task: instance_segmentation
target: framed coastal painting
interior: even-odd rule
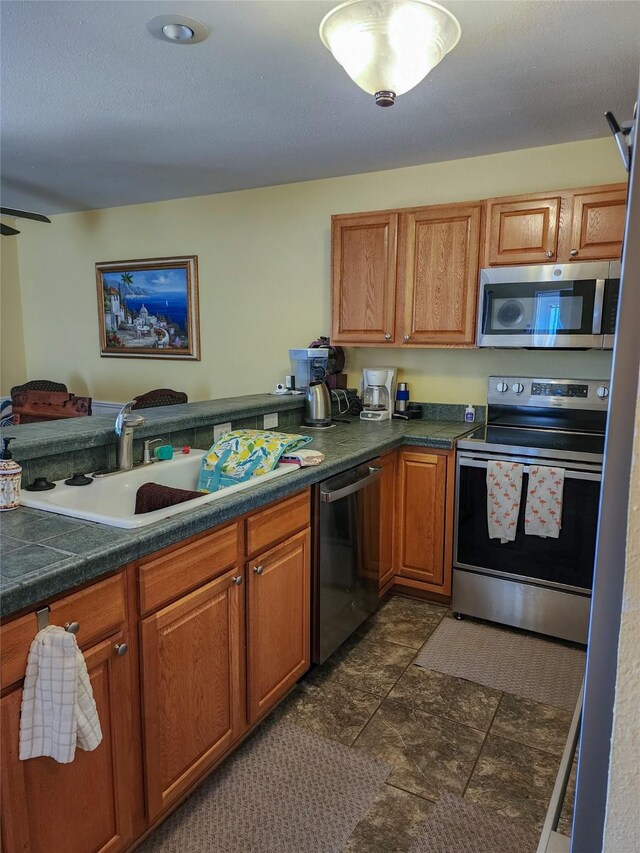
[[[96,272],[101,356],[193,360],[200,360],[197,256],[178,257],[96,263]]]

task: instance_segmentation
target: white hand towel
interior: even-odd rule
[[[562,468],[539,466],[531,466],[529,473],[529,480],[525,513],[525,534],[545,537],[558,538],[561,526],[565,472]]]
[[[38,632],[31,645],[28,657],[21,707],[19,756],[21,760],[47,755],[60,763],[71,763],[75,757],[76,745],[87,752],[95,749],[103,739],[92,689],[83,655],[78,648],[75,636],[58,626],[49,626]]]
[[[487,464],[487,517],[489,538],[499,538],[502,544],[515,539],[518,516],[520,507],[523,471],[522,464],[515,463],[499,460],[489,460]]]

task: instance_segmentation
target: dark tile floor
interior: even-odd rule
[[[412,662],[416,653],[443,618],[451,616],[446,607],[392,595],[377,612],[328,662],[308,674],[283,704],[279,713],[292,722],[391,764],[393,768],[382,791],[345,846],[344,853],[387,853],[407,851],[441,791],[450,791],[538,829],[542,827],[570,723],[570,713],[464,680],[416,666]],[[571,817],[571,802],[564,810],[560,829],[568,833]]]

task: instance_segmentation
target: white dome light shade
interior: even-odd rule
[[[320,23],[320,36],[323,42],[357,85],[370,94],[388,96],[377,101],[383,105],[390,105],[397,95],[403,94],[418,84],[443,58],[458,43],[461,33],[459,22],[449,11],[429,0],[349,0],[330,11]]]

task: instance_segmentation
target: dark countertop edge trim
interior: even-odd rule
[[[452,450],[457,437],[426,437],[418,435],[406,434],[395,436],[316,467],[303,468],[292,474],[235,494],[191,512],[186,516],[180,515],[159,522],[146,528],[137,528],[136,539],[115,541],[108,551],[89,552],[83,555],[71,555],[53,566],[46,575],[37,574],[30,580],[28,575],[20,582],[3,590],[0,605],[0,618],[5,619],[35,607],[47,599],[67,593],[125,565],[161,549],[176,544],[182,539],[199,534],[326,479],[352,467],[403,446],[419,446],[443,450]],[[68,578],[70,572],[85,567],[85,576],[75,581]],[[460,436],[469,431],[467,424],[461,423]],[[157,525],[169,525],[160,531]],[[187,525],[188,531],[181,531]]]
[[[143,438],[157,434],[200,427],[222,422],[228,418],[235,419],[256,415],[300,409],[303,407],[303,396],[289,397],[281,397],[273,395],[271,399],[252,403],[242,402],[240,398],[228,398],[217,401],[210,411],[196,410],[205,403],[184,404],[195,408],[191,414],[172,414],[165,413],[154,415],[159,409],[142,410],[142,414],[148,420],[146,424],[136,430],[136,438]],[[20,435],[11,448],[17,462],[26,461],[47,455],[51,452],[60,453],[60,445],[64,440],[64,452],[68,452],[107,445],[115,441],[114,427],[115,419],[105,415],[96,415],[96,419],[109,418],[109,425],[92,430],[82,431],[77,435],[56,431],[47,437],[22,438],[27,444],[20,445]],[[2,429],[3,436],[20,427],[6,427]]]

